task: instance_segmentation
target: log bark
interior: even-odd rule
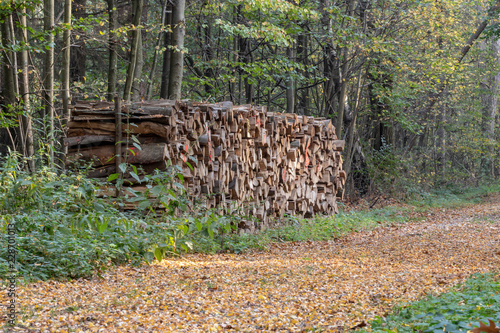
[[[159,143],[157,144],[153,144],[143,145],[140,150],[135,147],[129,147],[129,149],[123,151],[123,161],[127,163],[136,164],[147,164],[162,161],[168,159],[169,156],[166,143]],[[111,165],[116,163],[115,158],[116,151],[115,149],[115,145],[109,145],[107,146],[102,146],[83,149],[78,152],[69,152],[67,158],[67,164],[73,164],[80,160],[87,161],[85,162],[94,161],[95,166]]]

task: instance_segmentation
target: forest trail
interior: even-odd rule
[[[494,195],[481,204],[455,209],[435,210],[422,222],[413,222],[349,235],[334,241],[282,243],[274,245],[268,252],[255,252],[242,255],[225,254],[215,255],[187,255],[182,258],[166,260],[159,264],[137,268],[119,268],[106,273],[103,278],[90,281],[81,280],[68,283],[49,281],[20,288],[18,302],[21,306],[21,323],[36,332],[52,331],[56,332],[79,331],[102,332],[202,332],[235,331],[252,332],[269,331],[298,332],[319,329],[328,332],[343,331],[388,312],[397,303],[418,300],[428,293],[441,293],[474,273],[496,270],[500,267],[500,195]]]

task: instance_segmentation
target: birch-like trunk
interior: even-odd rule
[[[70,57],[71,43],[70,38],[71,32],[70,28],[71,24],[71,8],[72,0],[65,0],[64,9],[64,24],[66,25],[66,29],[63,34],[63,47],[62,70],[62,99],[64,116],[63,117],[63,131],[66,132],[66,125],[70,118],[70,111],[69,107],[70,99]],[[64,149],[64,156],[67,152],[67,146],[63,145]]]
[[[172,16],[172,24],[173,28],[172,39],[172,44],[173,48],[171,56],[168,96],[171,99],[181,99],[181,93],[183,74],[183,61],[185,29],[185,20],[184,16],[185,8],[185,0],[177,0],[173,7]]]
[[[34,149],[34,144],[31,106],[30,102],[29,79],[29,59],[28,50],[23,49],[20,54],[20,62],[21,76],[20,87],[21,99],[23,103],[24,112],[22,118],[22,124],[25,142],[24,145],[26,150],[25,155],[28,159],[28,165],[31,172],[35,172]],[[26,13],[26,9],[23,8],[19,18],[19,22],[21,27],[21,38],[26,44],[28,40]]]

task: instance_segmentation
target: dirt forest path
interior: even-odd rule
[[[397,303],[414,301],[429,293],[441,293],[473,273],[493,271],[500,269],[500,195],[495,195],[482,204],[451,210],[436,210],[423,222],[415,222],[349,235],[335,241],[321,242],[283,243],[274,245],[270,251],[245,254],[191,255],[140,268],[118,268],[104,275],[103,279],[65,283],[50,281],[21,288],[18,301],[22,306],[21,324],[35,332],[210,332],[228,331],[259,332],[273,331],[288,332],[319,331],[332,332],[345,331],[360,323],[385,314]]]

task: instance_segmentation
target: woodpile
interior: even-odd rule
[[[126,162],[134,165],[148,173],[166,168],[168,160],[182,168],[184,184],[190,195],[206,198],[208,207],[230,207],[235,203],[245,203],[249,214],[265,221],[270,217],[291,214],[309,217],[317,213],[333,214],[337,211],[336,198],[342,196],[346,176],[342,168],[341,152],[345,141],[337,140],[334,127],[330,120],[299,115],[267,112],[266,108],[249,105],[233,106],[231,102],[212,104],[160,100],[135,103],[121,107],[121,151]],[[68,147],[67,162],[68,166],[80,161],[92,161],[95,169],[89,173],[91,177],[103,178],[117,172],[115,157],[117,149],[117,142],[114,104],[109,102],[77,102],[73,108],[65,143]],[[145,187],[135,179],[129,178],[130,184]]]

